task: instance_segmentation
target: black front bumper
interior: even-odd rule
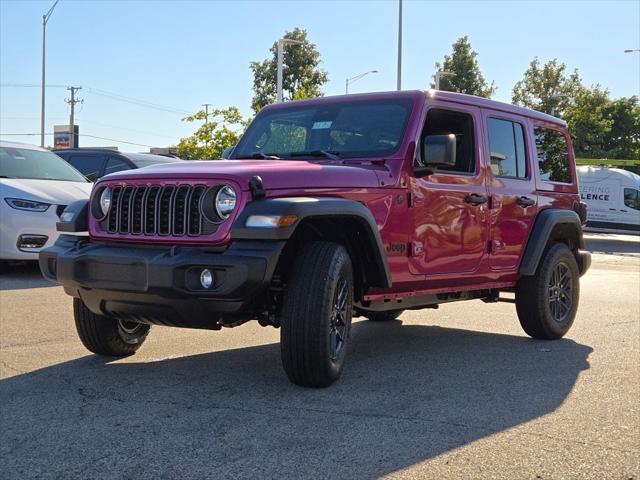
[[[143,246],[93,242],[84,237],[61,235],[55,245],[43,250],[39,257],[40,268],[45,277],[63,285],[66,293],[82,300],[93,313],[149,323],[198,328],[218,328],[223,321],[227,323],[236,318],[248,318],[258,313],[262,296],[268,288],[284,242],[274,241],[240,241],[232,243],[228,248],[160,246]],[[213,272],[214,284],[208,289],[200,285],[200,274],[205,267]]]

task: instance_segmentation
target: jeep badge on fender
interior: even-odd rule
[[[281,361],[290,380],[300,386],[325,387],[337,380],[343,371],[349,345],[352,316],[361,315],[375,321],[392,321],[405,309],[429,308],[444,302],[477,299],[500,301],[504,292],[514,292],[517,315],[525,332],[536,339],[557,339],[568,333],[578,308],[580,278],[590,266],[590,254],[584,250],[581,219],[586,211],[579,198],[572,142],[564,122],[549,115],[477,97],[441,91],[408,91],[350,96],[327,97],[269,105],[258,113],[227,160],[171,163],[106,175],[96,182],[90,200],[69,204],[58,224],[59,240],[40,254],[40,268],[46,277],[60,283],[72,298],[78,337],[92,353],[110,356],[132,355],[144,342],[153,324],[216,330],[254,320],[281,329]]]

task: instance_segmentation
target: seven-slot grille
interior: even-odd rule
[[[112,189],[111,205],[108,215],[101,223],[102,228],[109,233],[115,234],[183,236],[196,236],[206,233],[210,233],[211,229],[201,212],[199,204],[208,187],[201,185],[169,185],[165,186],[153,185],[142,185],[140,186],[117,186]]]

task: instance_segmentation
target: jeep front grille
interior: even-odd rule
[[[181,185],[175,186],[143,185],[141,186],[117,186],[113,188],[111,206],[108,215],[100,224],[106,233],[131,235],[196,236],[214,232],[217,226],[204,218],[200,210],[200,200],[208,188],[203,185]]]

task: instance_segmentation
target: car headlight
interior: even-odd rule
[[[108,187],[102,191],[100,195],[99,204],[100,210],[103,216],[106,216],[109,210],[111,203],[112,189]]]
[[[225,185],[218,190],[215,199],[215,205],[216,211],[218,215],[222,220],[227,219],[234,209],[236,205],[236,194],[233,188],[228,185]]]
[[[50,204],[42,202],[35,201],[23,199],[11,198],[5,198],[6,203],[11,207],[18,210],[37,212],[45,212],[50,206]]]

